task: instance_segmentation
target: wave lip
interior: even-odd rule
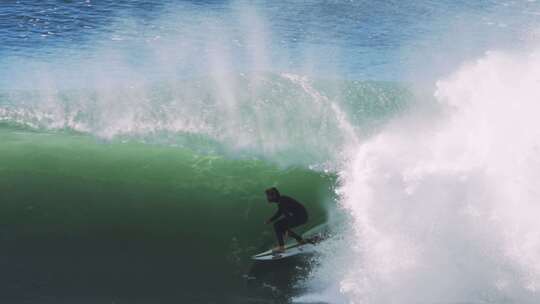
[[[197,145],[197,141],[183,138],[204,138],[218,149],[217,145],[236,153],[249,151],[257,155],[284,159],[284,155],[291,159],[290,163],[313,164],[330,161],[337,158],[336,152],[347,143],[356,140],[359,133],[367,134],[373,129],[406,107],[411,95],[405,86],[395,83],[312,79],[306,76],[287,74],[256,73],[252,74],[229,75],[226,81],[212,76],[187,80],[174,84],[165,82],[146,85],[70,90],[46,88],[29,91],[6,91],[0,99],[0,121],[11,124],[17,124],[39,130],[65,130],[89,134],[105,140],[141,139],[149,143],[156,142],[174,145]]]

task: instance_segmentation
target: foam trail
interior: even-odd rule
[[[464,65],[447,78],[438,82],[435,96],[443,110],[437,118],[413,117],[396,122],[374,137],[358,146],[341,173],[341,204],[350,213],[352,233],[333,249],[334,254],[323,255],[323,265],[333,265],[315,270],[310,282],[315,293],[297,298],[298,302],[365,303],[536,303],[540,300],[540,204],[540,160],[540,126],[538,120],[540,92],[540,51],[525,54],[490,52],[475,62]]]

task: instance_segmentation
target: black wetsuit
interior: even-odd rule
[[[283,195],[279,197],[277,202],[278,206],[278,210],[275,215],[270,218],[270,221],[274,221],[284,214],[285,217],[281,219],[274,223],[274,229],[280,246],[283,246],[284,244],[283,236],[288,230],[290,235],[298,241],[302,240],[301,236],[297,235],[290,229],[301,225],[306,223],[308,219],[308,214],[304,206],[294,199]]]

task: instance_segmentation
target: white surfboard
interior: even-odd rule
[[[286,244],[284,252],[273,252],[272,250],[268,250],[259,254],[252,256],[252,259],[262,261],[277,260],[301,254],[313,253],[315,251],[317,242],[323,240],[319,236],[314,236],[305,240],[310,241],[310,242],[304,244],[294,243],[290,244]]]
[[[273,250],[269,250],[256,255],[252,256],[252,259],[261,261],[276,260],[301,254],[309,253],[314,252],[315,248],[314,244],[307,243],[305,244],[292,244],[285,246],[285,252],[275,253],[271,251]]]
[[[268,261],[277,260],[298,255],[312,253],[316,251],[317,244],[322,241],[328,237],[330,231],[326,223],[325,223],[312,228],[301,236],[308,242],[304,244],[299,244],[295,242],[291,243],[285,244],[285,251],[282,253],[273,253],[271,249],[253,256],[252,255],[252,259],[260,261]]]

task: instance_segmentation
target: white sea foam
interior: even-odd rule
[[[351,216],[351,234],[346,240],[332,245],[334,254],[323,255],[322,267],[314,271],[310,282],[313,292],[297,298],[297,302],[366,303],[537,303],[540,299],[540,168],[540,124],[538,120],[540,93],[540,54],[539,50],[529,53],[488,52],[484,57],[460,67],[456,72],[437,83],[435,96],[442,110],[438,117],[410,117],[397,121],[369,140],[357,146],[341,173],[341,205]]]

